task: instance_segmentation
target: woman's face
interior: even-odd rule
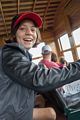
[[[18,43],[22,45],[26,48],[29,49],[35,44],[37,37],[37,31],[36,33],[37,29],[32,21],[29,20],[25,20],[19,27],[16,33],[16,39]]]

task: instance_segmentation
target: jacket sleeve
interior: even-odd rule
[[[15,47],[9,46],[6,45],[3,49],[2,56],[2,62],[3,60],[2,64],[4,72],[8,75],[7,76],[11,78],[11,80],[12,80],[28,88],[39,91],[43,92],[44,91],[48,91],[61,86],[63,85],[74,81],[80,79],[80,60],[76,62],[71,63],[68,67],[64,67],[63,69],[58,68],[54,68],[48,69],[47,68],[38,66],[31,62],[28,58],[28,52],[26,57],[24,53],[23,53],[21,49]]]

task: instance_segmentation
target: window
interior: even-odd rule
[[[32,63],[33,62],[38,65],[39,61],[40,62],[42,58],[42,57],[37,59],[33,59]]]
[[[80,58],[80,28],[77,29],[72,32],[74,38],[76,50],[77,50],[78,58]]]
[[[72,52],[70,51],[66,51],[68,52],[64,52],[65,61],[66,59],[67,61],[68,62],[73,62],[74,60],[73,59]]]
[[[70,45],[69,39],[67,34],[63,35],[61,38],[60,36],[60,40],[62,47],[62,49],[65,50],[71,48]]]
[[[75,42],[76,45],[79,45],[80,43],[80,28],[77,29],[72,32]]]
[[[75,61],[73,59],[71,48],[70,43],[68,36],[68,34],[64,34],[66,35],[61,36],[58,40],[59,45],[61,54],[63,53],[64,56],[66,61],[69,62]]]
[[[42,58],[41,59],[42,53],[41,55],[42,51],[42,47],[46,44],[44,42],[40,43],[36,48],[32,48],[28,51],[32,54],[33,62],[36,64],[40,63],[39,62]]]
[[[59,38],[58,40],[58,45],[59,43],[60,52],[62,49],[61,43]]]
[[[59,48],[60,48],[61,55],[64,55],[65,58],[68,62],[71,62],[78,59],[79,58],[80,59],[80,27],[72,32],[72,36],[70,38],[68,38],[68,34],[66,34],[62,36],[58,39]],[[71,48],[70,41],[71,41],[72,45],[74,45]],[[75,50],[75,54],[73,59],[73,54]],[[74,38],[74,40],[72,41],[72,38]],[[72,37],[73,36],[73,37]],[[71,38],[71,39],[70,38]]]
[[[78,47],[77,50],[78,56],[80,60],[80,47]]]

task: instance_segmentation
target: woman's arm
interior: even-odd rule
[[[28,52],[25,54],[24,50],[23,50],[17,46],[11,45],[6,45],[3,49],[2,55],[2,59],[3,63],[2,63],[4,71],[11,79],[12,80],[19,83],[20,84],[28,88],[33,89],[39,91],[47,91],[52,89],[55,88],[59,87],[63,85],[79,79],[80,79],[80,61],[75,62],[70,64],[68,67],[64,67],[63,69],[56,68],[48,69],[44,67],[40,67],[36,65],[29,60],[29,54]]]

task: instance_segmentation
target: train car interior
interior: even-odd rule
[[[57,60],[58,64],[60,61],[58,60],[62,57],[64,57],[68,64],[79,59],[80,59],[80,0],[0,0],[0,47],[7,43],[10,37],[10,27],[11,21],[14,15],[16,15],[16,14],[28,11],[32,11],[37,13],[42,17],[43,23],[42,28],[40,28],[41,35],[42,39],[39,45],[35,48],[30,49],[30,52],[33,56],[33,62],[37,65],[42,58],[41,50],[44,45],[48,44],[51,48],[53,52],[57,55]],[[62,87],[56,89],[54,92],[50,94],[50,97],[51,99],[47,101],[46,106],[47,107],[52,107],[55,109],[57,118],[55,119],[58,120],[80,120],[80,81],[76,82],[74,82],[70,84],[62,86]]]

